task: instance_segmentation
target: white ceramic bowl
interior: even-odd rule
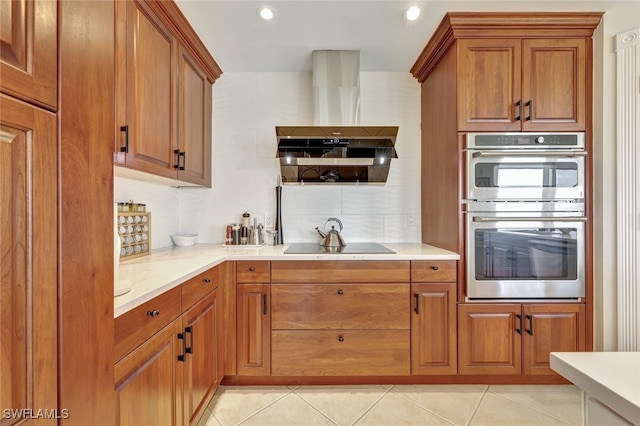
[[[173,241],[176,246],[189,246],[194,245],[197,238],[198,234],[173,234],[175,235],[171,235],[171,237]]]

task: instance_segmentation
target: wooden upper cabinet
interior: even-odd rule
[[[587,107],[591,92],[587,85],[591,75],[591,37],[603,14],[596,12],[500,12],[451,12],[446,15],[411,69],[412,73],[422,84],[444,64],[448,66],[446,55],[453,51],[457,61],[450,71],[456,74],[456,93],[451,92],[451,99],[443,98],[442,108],[457,111],[457,131],[585,131],[588,127]]]
[[[50,110],[57,110],[57,2],[53,0],[0,0],[0,76],[0,87],[2,92]]]
[[[0,377],[0,408],[16,410],[54,408],[58,407],[57,308],[58,269],[56,253],[58,247],[57,232],[57,148],[56,115],[0,93],[0,328]],[[33,424],[28,420],[22,422],[18,419],[2,419],[2,425]]]
[[[167,177],[176,177],[177,154],[173,152],[176,139],[177,129],[175,125],[177,115],[175,67],[177,62],[178,48],[177,41],[171,32],[144,3],[135,1],[115,2],[118,9],[118,20],[124,21],[124,37],[117,37],[124,44],[118,47],[118,54],[125,57],[117,62],[121,65],[117,78],[118,89],[122,92],[118,98],[118,122],[120,139],[119,144],[125,149],[124,158],[118,157],[117,161],[135,169]]]
[[[463,130],[500,130],[519,131],[521,126],[516,102],[521,101],[521,40],[515,39],[495,39],[483,40],[463,39],[458,42],[458,129]]]
[[[523,59],[522,100],[524,104],[522,127],[524,131],[556,130],[561,131],[585,131],[586,125],[586,40],[581,39],[550,40],[546,39],[525,39],[523,43]]]
[[[180,46],[179,55],[178,94],[179,98],[178,107],[178,142],[179,158],[178,179],[189,182],[209,187],[211,186],[211,140],[212,86],[209,82],[205,73],[186,49]]]
[[[549,40],[545,39],[463,39],[458,42],[458,130],[473,131],[585,131],[586,55],[586,39]]]
[[[138,0],[116,1],[116,38],[117,42],[116,67],[116,115],[114,164],[193,185],[211,186],[211,155],[212,85],[222,72],[173,1],[161,2]]]

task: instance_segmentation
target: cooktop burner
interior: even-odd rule
[[[385,254],[396,253],[379,243],[350,243],[343,247],[324,247],[316,243],[293,243],[284,252],[284,254]]]

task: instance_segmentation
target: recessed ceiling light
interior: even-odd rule
[[[417,6],[411,6],[405,13],[405,18],[409,21],[415,21],[420,15],[421,11],[419,7]]]
[[[274,11],[271,7],[265,6],[258,9],[258,14],[261,18],[265,20],[269,20],[273,19],[275,15]]]

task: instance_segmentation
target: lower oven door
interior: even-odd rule
[[[482,213],[468,212],[467,224],[467,298],[472,299],[573,299],[585,296],[584,264],[585,260],[585,217],[569,213],[536,214]]]

